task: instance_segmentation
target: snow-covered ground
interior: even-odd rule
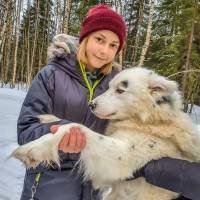
[[[192,114],[190,114],[191,117],[193,121],[197,124],[199,124],[199,128],[200,126],[200,107],[198,106],[193,106],[192,110]]]
[[[17,144],[16,124],[22,103],[26,93],[25,92],[12,89],[0,88],[0,125],[1,129],[0,134],[0,187],[0,200],[19,200],[22,187],[25,170],[19,161],[12,159],[7,159],[8,156],[13,149],[16,148]]]
[[[0,140],[0,194],[0,200],[16,200],[20,199],[21,189],[22,191],[23,179],[25,170],[19,161],[12,159],[7,159],[8,156],[17,145],[16,123],[20,111],[21,105],[26,94],[26,92],[14,89],[4,88],[0,88],[0,125],[1,129]],[[200,124],[200,114],[200,107],[195,106],[194,111],[192,117],[196,123]],[[200,131],[200,125],[199,126]]]

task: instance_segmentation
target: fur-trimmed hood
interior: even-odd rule
[[[77,59],[76,60],[76,55],[78,44],[78,38],[76,38],[72,36],[64,34],[58,34],[60,35],[56,35],[53,39],[53,41],[49,47],[48,50],[47,54],[49,62],[47,63],[54,65],[66,73],[70,76],[76,79],[80,82],[85,85],[84,80],[83,82],[82,76]]]

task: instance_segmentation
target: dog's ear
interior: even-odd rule
[[[149,83],[149,89],[151,94],[155,93],[170,94],[178,90],[178,86],[176,82],[168,79],[164,77],[160,76],[156,74],[150,74]]]

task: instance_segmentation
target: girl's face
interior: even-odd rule
[[[87,70],[92,71],[93,71],[100,68],[106,64],[110,63],[113,61],[119,47],[119,40],[118,36],[114,32],[107,30],[101,30],[91,33],[91,34],[88,39],[88,41],[86,45],[86,53],[88,61],[88,65],[86,66]]]

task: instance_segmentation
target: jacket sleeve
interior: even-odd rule
[[[143,176],[145,177],[146,181],[152,184],[181,194],[184,196],[193,200],[199,200],[200,198],[200,163],[190,162],[189,161],[170,158],[164,157],[166,158],[162,158],[159,160],[154,160],[148,163],[144,168],[144,172]]]
[[[31,86],[26,96],[22,106],[20,114],[18,120],[17,125],[18,143],[21,145],[27,143],[40,137],[45,134],[49,133],[50,131],[50,126],[54,124],[62,124],[70,122],[66,120],[62,120],[58,122],[43,124],[40,123],[37,117],[37,115],[46,114],[52,114],[53,112],[53,105],[54,83],[54,75],[53,71],[49,69],[50,67],[51,66],[47,66],[42,70],[40,71],[33,81]]]

